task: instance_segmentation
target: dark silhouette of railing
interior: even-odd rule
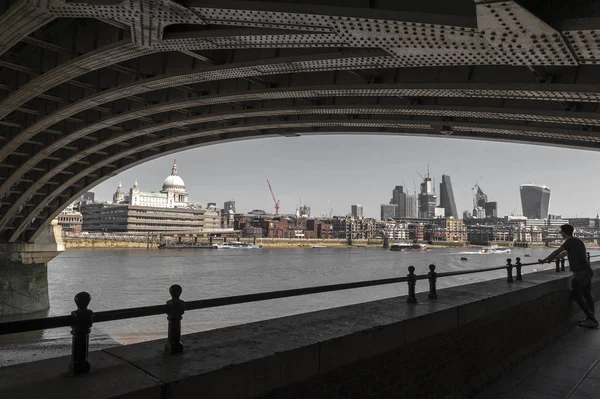
[[[86,292],[79,292],[74,299],[77,309],[69,315],[43,318],[22,320],[0,323],[0,335],[63,327],[72,327],[72,353],[68,371],[73,375],[84,374],[90,371],[90,364],[88,359],[89,334],[94,323],[166,314],[168,322],[168,335],[164,353],[170,355],[183,352],[183,345],[181,341],[181,320],[185,311],[290,297],[404,282],[408,283],[407,303],[416,303],[416,281],[421,280],[429,280],[429,299],[438,298],[436,284],[437,278],[501,270],[507,270],[507,282],[522,281],[522,266],[540,265],[540,262],[522,263],[518,256],[514,265],[509,257],[505,265],[487,268],[437,273],[435,264],[429,265],[429,273],[422,275],[415,275],[415,266],[408,266],[408,276],[373,280],[276,291],[208,299],[185,302],[180,299],[182,287],[174,284],[168,289],[172,298],[163,305],[159,305],[104,311],[94,313],[88,307],[92,297]],[[565,258],[555,260],[555,272],[565,271]],[[513,268],[517,274],[513,279]],[[588,251],[587,256],[589,262],[591,257]]]

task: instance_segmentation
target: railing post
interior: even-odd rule
[[[511,283],[515,280],[513,280],[512,271],[513,268],[512,261],[509,257],[507,260],[507,282]]]
[[[560,272],[560,261],[561,260],[557,259],[555,261],[555,272]]]
[[[415,269],[414,265],[408,267],[409,274],[407,275],[408,281],[408,295],[407,302],[410,303],[417,303],[417,300],[415,295],[416,277],[414,273]]]
[[[563,258],[560,259],[561,267],[561,271],[565,271],[565,259]]]
[[[438,298],[436,290],[436,286],[437,274],[435,271],[435,267],[436,268],[434,264],[430,264],[429,266],[430,272],[427,274],[429,274],[429,278],[430,290],[428,297],[430,299],[436,299]]]
[[[592,262],[591,261],[591,257],[589,252],[587,252],[586,255],[588,263]]]
[[[71,327],[72,341],[72,348],[71,359],[68,368],[68,372],[73,376],[87,373],[91,370],[91,366],[88,360],[89,335],[93,321],[93,312],[87,308],[91,300],[90,294],[86,292],[80,292],[73,298],[78,309],[71,313],[72,321]]]
[[[517,257],[516,260],[516,281],[522,281],[522,266],[520,257]]]
[[[185,306],[185,302],[180,299],[182,288],[180,285],[174,284],[169,289],[172,299],[166,302],[166,311],[168,318],[168,335],[167,342],[165,346],[165,355],[171,355],[183,352],[183,346],[181,342],[181,325],[182,315],[184,314]]]

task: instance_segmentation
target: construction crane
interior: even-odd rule
[[[280,201],[276,199],[271,186],[269,180],[267,179],[268,186],[274,203],[275,211],[275,216],[278,216],[279,214],[280,205]]]
[[[330,205],[331,201],[329,199],[325,208],[325,212],[323,213],[322,214],[323,217],[327,217],[331,218],[331,216],[333,209],[330,210]]]

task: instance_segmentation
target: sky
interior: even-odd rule
[[[600,154],[592,151],[575,150],[542,146],[440,137],[430,138],[402,136],[354,135],[323,135],[256,139],[203,147],[160,158],[127,170],[91,189],[99,200],[110,200],[120,180],[127,192],[137,178],[141,191],[159,191],[165,178],[170,175],[173,161],[177,160],[179,174],[184,180],[191,202],[215,202],[222,208],[224,201],[235,200],[237,212],[259,209],[274,213],[274,206],[266,180],[270,181],[274,192],[281,204],[281,213],[294,213],[300,203],[310,206],[312,216],[320,216],[333,210],[333,216],[349,214],[352,204],[362,204],[365,217],[380,218],[380,205],[389,203],[394,186],[399,185],[418,190],[421,179],[417,172],[426,175],[428,166],[438,194],[442,173],[451,176],[458,211],[472,210],[472,187],[477,183],[488,196],[488,200],[498,202],[498,215],[521,214],[519,185],[526,183],[545,184],[551,189],[549,213],[566,217],[594,217],[600,207],[600,187],[595,180]]]

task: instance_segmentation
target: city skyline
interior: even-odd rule
[[[430,163],[430,174],[438,186],[442,174],[451,175],[458,213],[472,208],[472,188],[476,181],[497,204],[499,217],[509,214],[516,208],[521,208],[519,186],[526,183],[545,184],[553,189],[549,213],[565,216],[595,216],[598,208],[591,195],[577,196],[584,178],[576,179],[583,164],[593,164],[595,152],[520,144],[440,138],[394,137],[382,136],[336,136],[280,138],[236,142],[186,151],[176,155],[180,173],[188,188],[190,201],[204,203],[215,202],[221,207],[225,201],[235,200],[237,213],[261,208],[268,212],[274,212],[273,202],[265,178],[269,178],[276,196],[281,202],[281,212],[293,214],[300,203],[311,206],[313,216],[320,216],[333,208],[333,216],[350,214],[351,204],[363,204],[365,217],[379,218],[381,204],[388,203],[393,187],[403,185],[412,194],[415,186],[419,190],[420,178],[417,171],[423,174]],[[171,168],[174,156],[170,155],[141,165],[126,171],[91,189],[99,200],[110,200],[119,181],[128,189],[136,179],[143,190],[157,190]],[[506,159],[519,159],[519,162],[506,162]]]

